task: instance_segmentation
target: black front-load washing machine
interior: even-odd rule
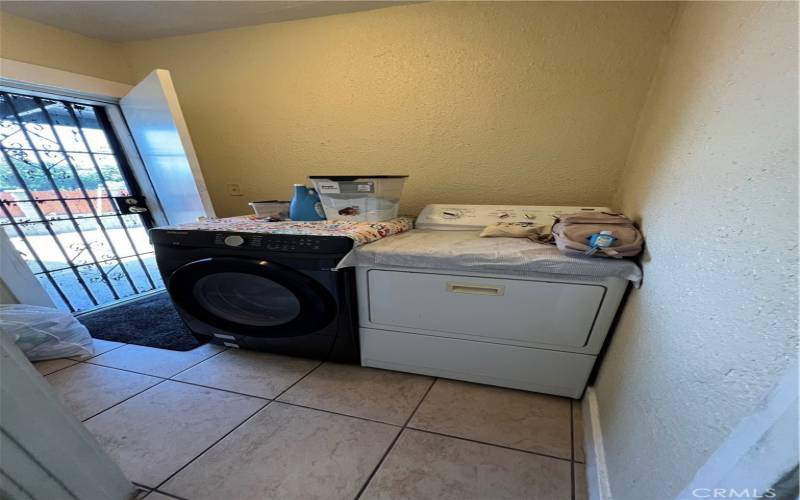
[[[198,339],[231,346],[285,354],[354,363],[359,363],[354,269],[333,270],[353,245],[351,238],[334,236],[291,235],[168,229],[155,229],[150,231],[158,266],[169,293],[180,315]]]

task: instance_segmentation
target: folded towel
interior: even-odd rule
[[[551,233],[551,226],[529,222],[519,222],[511,223],[499,222],[484,228],[480,234],[480,237],[502,237],[527,238],[539,242],[550,242],[552,238]]]

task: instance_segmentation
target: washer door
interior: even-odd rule
[[[321,285],[309,277],[288,267],[265,260],[220,257],[193,261],[177,269],[168,279],[168,288],[173,299],[179,307],[192,316],[214,327],[231,333],[259,337],[287,337],[304,335],[317,331],[331,322],[336,314],[336,303],[330,293]]]

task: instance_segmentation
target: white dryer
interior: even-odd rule
[[[609,259],[564,257],[554,247],[518,238],[478,238],[479,230],[495,221],[532,221],[550,224],[554,213],[607,210],[602,207],[569,207],[442,205],[428,205],[417,218],[417,229],[356,249],[361,356],[363,366],[430,375],[570,397],[580,398],[630,279],[634,278],[639,267],[629,261],[613,263]]]

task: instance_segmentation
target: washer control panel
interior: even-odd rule
[[[315,253],[326,253],[341,252],[346,245],[353,246],[347,241],[343,242],[341,238],[299,235],[281,235],[250,233],[216,233],[213,240],[214,246],[223,246],[231,249],[252,250],[258,249],[267,251],[284,252]]]
[[[351,238],[343,236],[329,236],[286,234],[277,234],[234,232],[221,232],[197,230],[163,229],[155,228],[150,231],[151,242],[155,245],[174,247],[197,248],[212,248],[234,252],[256,251],[271,252],[282,252],[304,254],[345,254],[353,248],[354,242]]]
[[[450,230],[479,230],[499,222],[532,222],[540,224],[552,224],[555,214],[598,211],[605,212],[611,211],[606,207],[566,206],[522,206],[500,205],[455,205],[433,204],[425,207],[416,219],[415,227],[419,229]]]

